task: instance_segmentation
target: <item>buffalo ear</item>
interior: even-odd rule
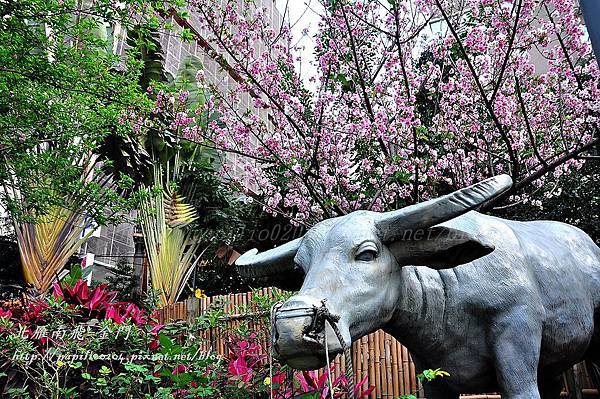
[[[470,262],[491,253],[495,249],[493,245],[482,242],[472,234],[459,230],[442,226],[435,226],[429,229],[414,231],[402,238],[388,245],[390,250],[400,265],[411,265],[426,266],[437,269],[449,268]]]
[[[248,251],[236,259],[235,264],[240,275],[246,278],[251,279],[253,284],[257,284],[261,286],[274,286],[286,290],[297,290],[301,288],[304,277],[304,271],[294,263],[294,259],[299,248],[303,238],[302,237],[261,253],[256,249]]]

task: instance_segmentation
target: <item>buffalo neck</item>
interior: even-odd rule
[[[385,331],[392,335],[401,343],[408,348],[410,352],[418,357],[420,353],[430,353],[438,347],[443,336],[444,323],[444,314],[446,310],[446,294],[443,282],[438,271],[424,267],[407,266],[402,269],[397,287],[398,293],[397,304],[393,316],[384,328]]]

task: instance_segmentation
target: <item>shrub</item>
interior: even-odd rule
[[[62,398],[166,398],[217,397],[211,385],[226,362],[212,353],[199,356],[199,345],[188,335],[182,334],[186,327],[178,325],[163,326],[133,303],[115,301],[117,293],[102,285],[90,288],[82,279],[71,285],[67,283],[55,284],[53,294],[9,309],[0,309],[0,380],[3,397]]]
[[[278,399],[315,399],[327,397],[329,389],[326,378],[313,372],[293,373],[288,367],[275,364],[270,368],[261,342],[265,342],[266,330],[252,331],[247,324],[241,323],[235,330],[226,330],[224,320],[223,303],[218,303],[191,323],[177,322],[164,325],[159,323],[154,315],[129,302],[117,301],[118,295],[105,284],[90,287],[83,280],[70,277],[54,285],[52,294],[8,308],[0,308],[0,396],[10,398],[128,398],[178,398],[265,399],[272,395]],[[210,345],[202,340],[202,332],[209,330],[226,338],[227,353],[223,356],[200,350]],[[242,314],[251,311],[258,318],[265,318],[264,309],[269,308],[273,300],[256,297],[251,308],[235,309]],[[332,381],[334,397],[340,398],[347,391],[347,380],[343,375]],[[360,397],[367,396],[375,387],[361,388],[367,382],[363,380],[355,388],[357,394],[366,388]]]

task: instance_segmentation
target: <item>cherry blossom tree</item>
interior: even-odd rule
[[[193,0],[191,7],[201,16],[202,29],[192,34],[233,79],[226,92],[215,88],[203,111],[179,119],[186,137],[222,151],[244,155],[248,183],[230,174],[230,178],[248,193],[250,187],[268,211],[288,213],[296,222],[306,224],[359,209],[384,210],[414,203],[496,174],[510,173],[516,185],[498,201],[523,201],[532,190],[545,190],[549,196],[564,176],[582,167],[588,152],[598,150],[598,112],[600,108],[599,71],[575,0],[447,0],[323,1],[318,33],[314,36],[316,75],[302,81],[293,66],[300,54],[288,25],[274,30],[267,10],[249,5],[241,13],[235,0],[224,0],[220,7],[207,0]],[[207,124],[194,123],[198,116],[219,115]],[[205,84],[201,71],[197,77],[200,85]]]

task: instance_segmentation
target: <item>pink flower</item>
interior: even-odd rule
[[[121,308],[125,303],[115,303],[109,305],[106,311],[105,319],[109,320],[113,320],[116,324],[121,324],[127,321],[127,320],[131,320],[135,325],[143,325],[146,321],[143,310],[139,309],[135,304],[131,303],[127,304],[125,311],[121,314]]]
[[[246,339],[242,339],[238,337],[232,337],[227,341],[229,365],[228,366],[228,375],[234,379],[249,383],[254,375],[254,368],[259,367],[262,361],[266,358],[260,346],[256,341],[256,334],[252,334]]]
[[[146,321],[144,316],[144,312],[135,305],[136,304],[130,303],[127,307],[123,316],[123,320],[129,318],[137,325],[143,324]]]
[[[56,281],[53,285],[53,294],[54,298],[59,299],[64,299],[64,295],[59,283],[57,282]]]
[[[163,324],[155,324],[150,331],[151,336],[152,335],[156,335],[164,326]]]
[[[268,13],[261,12],[242,18],[232,0],[219,7],[209,0],[193,0],[206,17],[199,22],[209,41],[229,54],[228,65],[240,75],[224,84],[228,90],[209,99],[211,113],[218,114],[200,135],[185,131],[186,138],[208,140],[219,150],[236,152],[249,158],[239,182],[241,192],[253,191],[263,195],[266,210],[273,214],[284,212],[295,223],[313,224],[324,218],[362,209],[385,211],[398,204],[409,204],[439,195],[438,188],[459,188],[502,170],[511,170],[511,156],[518,160],[522,178],[537,171],[544,163],[535,154],[536,150],[546,162],[592,141],[586,134],[600,108],[600,74],[583,24],[571,2],[548,0],[552,23],[537,8],[540,2],[526,1],[517,9],[510,7],[510,2],[468,0],[463,13],[454,18],[458,38],[446,27],[425,37],[415,29],[413,11],[424,21],[439,16],[439,6],[430,0],[417,0],[414,8],[399,5],[397,14],[365,0],[353,1],[349,33],[341,7],[324,10],[316,27],[314,73],[301,77],[294,63],[299,59],[306,61],[287,27],[272,35]],[[197,125],[197,116],[176,115],[173,127],[181,129]],[[555,171],[558,180],[582,165],[566,163]],[[378,45],[389,42],[385,32],[403,32],[399,45]],[[356,64],[366,79],[362,88],[356,78]],[[224,165],[222,176],[233,180],[230,165]],[[533,61],[532,54],[539,53],[544,62]],[[355,59],[351,48],[357,44],[359,59]],[[371,66],[365,59],[385,60]],[[517,97],[516,82],[521,89],[522,99]],[[548,39],[559,36],[563,43]],[[443,8],[452,2],[441,2]]]
[[[229,375],[235,377],[239,377],[242,381],[247,382],[251,380],[253,373],[253,369],[249,368],[244,358],[240,357],[229,363],[228,370]]]
[[[106,312],[105,319],[109,320],[113,320],[115,323],[120,324],[123,322],[123,319],[116,308],[112,305],[107,308]]]

